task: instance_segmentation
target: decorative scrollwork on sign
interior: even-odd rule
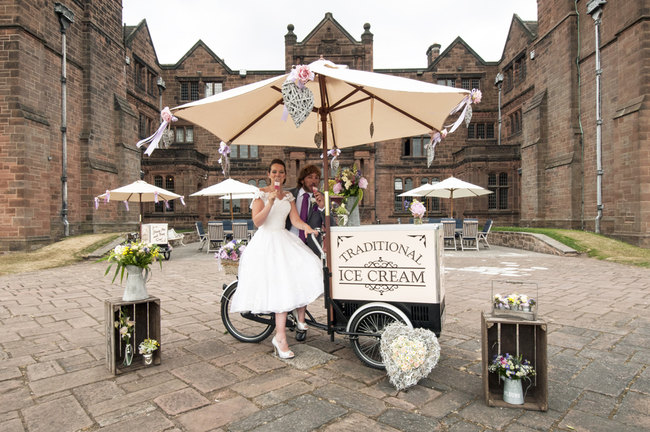
[[[384,292],[388,292],[396,290],[400,286],[396,285],[381,285],[369,284],[365,284],[365,287],[373,291],[379,292],[380,295],[383,295]]]
[[[364,265],[364,267],[368,268],[369,267],[381,268],[385,268],[389,267],[394,268],[398,267],[398,265],[394,263],[389,261],[384,261],[380,256],[379,259],[374,261],[369,262]]]
[[[342,242],[350,238],[352,238],[355,236],[341,236],[337,237],[337,247],[339,247]]]
[[[384,292],[388,292],[393,291],[399,288],[399,286],[394,284],[365,284],[365,287],[370,290],[379,292],[382,296]],[[390,261],[384,261],[380,256],[379,259],[374,261],[371,261],[365,264],[364,267],[369,268],[397,268],[398,265]]]
[[[423,243],[424,247],[426,247],[426,235],[408,235],[408,237],[416,238],[417,239],[421,242]]]

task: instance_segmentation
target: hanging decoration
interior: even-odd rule
[[[462,110],[461,114],[458,117],[453,123],[444,126],[446,128],[439,132],[430,131],[431,139],[425,146],[427,153],[427,167],[430,167],[435,155],[435,146],[450,133],[454,132],[464,120],[466,127],[470,124],[473,112],[471,105],[480,103],[482,98],[482,92],[478,89],[472,89],[469,95],[468,95],[449,113],[452,115]]]
[[[372,138],[374,134],[374,124],[373,120],[374,110],[374,98],[371,98],[370,105],[370,123],[369,127],[370,137]]]
[[[127,212],[128,210],[129,212],[129,207],[128,202],[129,201],[125,200],[123,202],[125,206]]]
[[[433,133],[433,131],[430,133],[431,137],[430,141],[425,145],[426,150],[427,154],[427,167],[431,167],[430,166],[434,158],[436,145],[444,138],[446,137],[448,133],[447,129],[443,129],[442,131]]]
[[[320,129],[321,125],[321,123],[320,122],[316,122],[317,126],[317,131],[314,136],[314,142],[317,148],[321,148],[322,145],[323,135]]]
[[[331,172],[337,172],[339,167],[339,163],[336,158],[340,155],[341,151],[341,150],[337,148],[333,148],[327,151],[328,158],[329,157],[333,157],[331,161],[330,162],[330,166]],[[319,157],[323,158],[322,153]]]
[[[218,161],[222,167],[222,172],[225,178],[229,178],[230,165],[229,160],[229,154],[231,153],[231,149],[229,145],[223,141],[221,141],[219,149],[221,156]]]
[[[282,118],[286,121],[287,115],[290,115],[297,129],[303,123],[312,111],[314,106],[314,96],[311,90],[305,86],[308,81],[313,81],[314,74],[307,65],[298,65],[292,69],[282,87],[282,95],[284,104],[284,108]]]
[[[149,144],[145,152],[146,155],[150,156],[157,147],[158,149],[158,145],[166,131],[170,126],[171,123],[177,121],[177,117],[173,116],[168,106],[161,111],[161,116],[162,122],[160,126],[156,132],[151,136],[139,141],[136,145],[137,148],[139,148],[145,144],[149,143]],[[168,134],[168,140],[173,140],[173,133],[169,129],[169,134],[171,134],[171,138]],[[169,146],[163,142],[164,145]]]

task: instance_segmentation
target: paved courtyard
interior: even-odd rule
[[[290,431],[484,431],[491,430],[524,431],[650,431],[650,270],[576,257],[568,258],[497,247],[479,252],[447,252],[445,256],[446,321],[440,338],[441,356],[438,366],[414,388],[398,393],[388,381],[384,372],[365,367],[355,356],[347,341],[339,335],[332,343],[326,333],[311,329],[305,344],[292,343],[300,361],[281,361],[273,356],[270,338],[259,344],[241,344],[226,332],[218,314],[221,286],[227,277],[217,272],[215,260],[192,244],[174,249],[171,260],[153,269],[153,278],[148,284],[149,294],[160,298],[162,326],[162,364],[115,376],[108,371],[105,358],[104,299],[121,297],[122,288],[103,275],[106,263],[87,262],[61,268],[0,277],[0,431]],[[480,311],[488,310],[492,281],[496,280],[536,282],[539,286],[540,318],[548,322],[548,412],[488,407],[482,397]],[[320,300],[310,309],[316,312],[324,309]]]

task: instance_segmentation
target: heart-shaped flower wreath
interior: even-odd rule
[[[401,323],[396,322],[387,326],[382,334],[380,348],[383,361],[390,381],[399,391],[417,384],[419,380],[427,376],[436,365],[440,356],[440,346],[434,333],[429,330],[421,328],[412,329]]]

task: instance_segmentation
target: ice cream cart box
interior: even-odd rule
[[[405,312],[415,327],[426,327],[439,334],[443,321],[445,293],[443,283],[444,276],[442,250],[443,240],[441,224],[399,224],[397,225],[371,225],[348,227],[331,227],[331,239],[332,299],[336,301],[349,302],[385,302],[397,305]]]

